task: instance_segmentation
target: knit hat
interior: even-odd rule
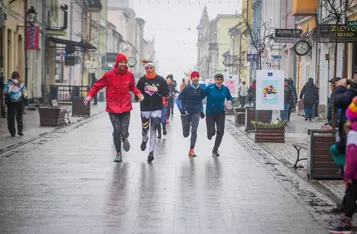
[[[165,78],[168,79],[166,78],[171,78],[173,81],[173,76],[174,75],[170,74]]]
[[[126,62],[128,61],[127,57],[123,54],[118,54],[116,58],[116,63],[123,62],[123,61]]]
[[[346,112],[346,118],[351,121],[357,121],[357,97],[354,97],[352,102],[349,106]]]
[[[192,78],[193,77],[200,77],[200,76],[199,72],[195,71],[192,72],[190,77]]]

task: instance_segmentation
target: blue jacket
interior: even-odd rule
[[[176,100],[176,103],[178,107],[178,109],[186,111],[189,114],[204,112],[203,111],[202,99],[204,99],[204,91],[201,87],[195,88],[191,86],[193,85],[187,85],[181,92]]]
[[[215,85],[217,84],[211,84],[206,87],[204,93],[207,98],[206,111],[206,115],[213,115],[223,113],[225,112],[224,105],[225,107],[225,101],[226,99],[233,102],[233,98],[229,90],[226,86],[222,85],[222,88],[220,89]]]

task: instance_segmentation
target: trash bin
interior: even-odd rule
[[[58,86],[50,86],[50,100],[58,100]]]

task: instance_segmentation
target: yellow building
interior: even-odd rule
[[[4,0],[4,5],[7,6],[3,8],[4,12],[7,16],[2,29],[2,49],[1,53],[3,57],[3,61],[1,61],[3,64],[5,81],[11,76],[12,71],[18,71],[24,80],[25,74],[25,63],[24,48],[25,44],[24,21],[24,1],[16,1],[10,4],[9,5],[9,0]]]
[[[357,66],[357,43],[350,43],[346,45],[346,58],[345,62],[347,78],[352,78],[353,68]],[[352,1],[352,2],[350,6],[351,10],[348,14],[348,21],[357,21],[357,1],[353,0],[349,0]]]
[[[224,56],[223,56],[226,52],[231,51],[232,40],[229,34],[228,35],[229,30],[232,26],[232,25],[236,24],[239,19],[238,17],[233,15],[230,15],[218,14],[215,20],[217,27],[217,36],[218,56],[216,60],[215,69],[216,73],[221,73],[223,74],[229,72],[230,67],[226,67],[223,63],[224,59]],[[233,50],[236,51],[236,49]]]
[[[248,85],[250,84],[250,62],[247,62],[247,55],[250,51],[251,47],[250,42],[251,41],[250,37],[250,33],[247,24],[247,22],[241,22],[243,23],[238,26],[238,28],[242,33],[243,34],[241,42],[241,47],[240,58],[242,63],[240,71],[240,78],[241,80],[245,80]],[[252,0],[247,0],[249,1],[242,1],[242,11],[241,15],[248,21],[249,25],[252,25],[253,21],[252,12]]]

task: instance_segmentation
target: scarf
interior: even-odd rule
[[[146,73],[145,77],[146,75],[146,78],[150,79],[154,79],[156,77],[156,73],[154,70],[153,73],[150,75]]]
[[[191,87],[195,88],[193,89],[198,89],[199,88],[199,84],[195,85],[194,83],[189,84],[191,85]]]

